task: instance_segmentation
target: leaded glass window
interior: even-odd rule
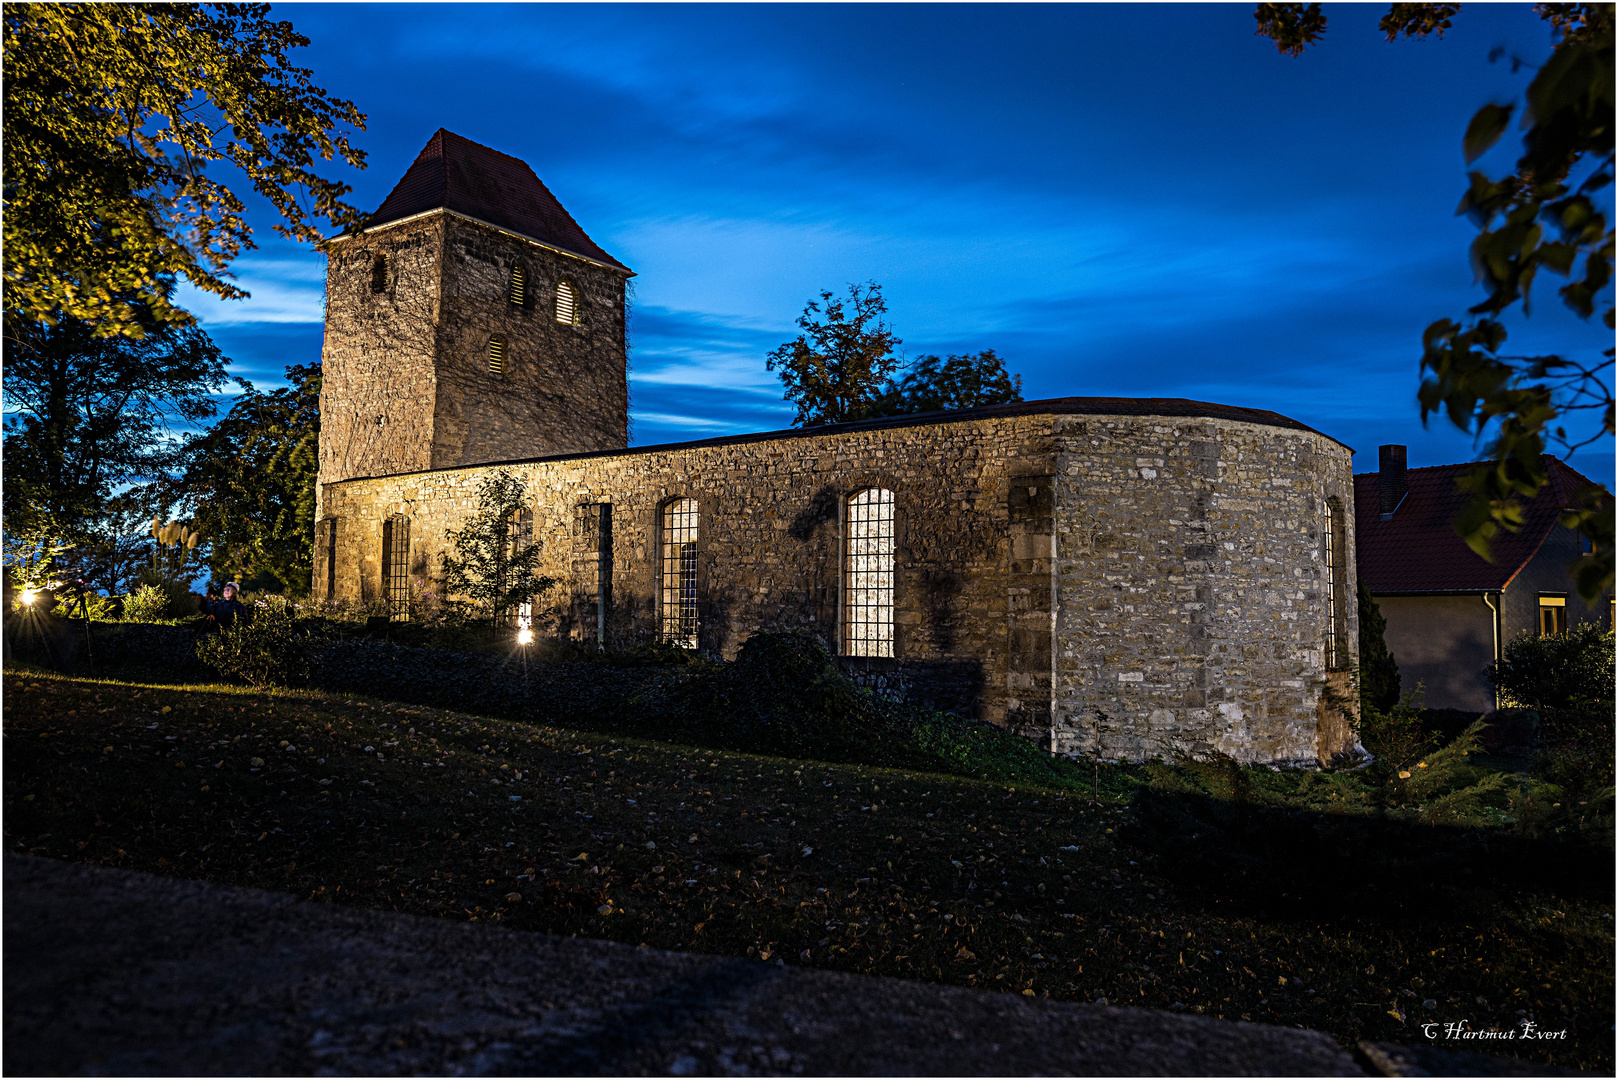
[[[661,548],[660,585],[660,637],[666,643],[689,649],[698,648],[697,563],[699,516],[696,499],[680,498],[667,503],[663,514]]]
[[[894,642],[895,513],[893,492],[882,489],[868,489],[854,495],[847,503],[844,587],[844,653],[851,656],[890,657],[895,655]]]
[[[404,515],[395,515],[384,522],[383,543],[383,590],[390,618],[395,621],[408,621],[410,596],[409,565],[409,543],[410,521]]]

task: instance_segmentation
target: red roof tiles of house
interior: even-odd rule
[[[433,136],[378,210],[365,223],[369,228],[443,208],[520,234],[549,246],[627,271],[626,267],[594,243],[525,162],[440,128]]]
[[[1536,553],[1557,523],[1561,509],[1571,504],[1575,493],[1593,482],[1558,459],[1545,455],[1550,481],[1525,508],[1525,525],[1515,533],[1500,532],[1492,542],[1493,563],[1487,562],[1472,551],[1454,530],[1453,520],[1471,494],[1456,490],[1457,480],[1476,467],[1471,463],[1408,470],[1408,492],[1390,519],[1380,521],[1377,472],[1355,475],[1357,566],[1360,580],[1372,594],[1496,591],[1505,588]]]

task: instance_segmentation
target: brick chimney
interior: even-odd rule
[[[1392,444],[1379,446],[1379,463],[1378,486],[1380,521],[1390,520],[1408,491],[1407,470],[1407,449],[1405,445]]]

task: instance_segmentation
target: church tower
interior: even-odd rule
[[[319,472],[320,483],[479,463],[625,448],[627,442],[626,282],[634,273],[595,244],[523,161],[439,129],[364,228],[334,241],[328,263]]]

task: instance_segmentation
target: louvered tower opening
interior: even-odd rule
[[[526,302],[526,273],[524,267],[517,265],[512,268],[509,292],[509,300],[512,306],[523,307]]]
[[[556,318],[558,322],[569,325],[577,325],[577,305],[574,287],[569,282],[560,282],[557,288],[556,311]]]
[[[506,369],[506,342],[502,336],[497,335],[490,338],[488,348],[488,368],[490,373],[496,375],[503,375]]]

